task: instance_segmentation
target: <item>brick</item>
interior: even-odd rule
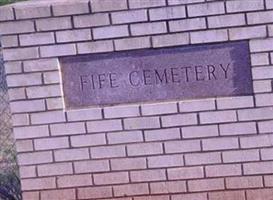
[[[2,21],[13,20],[14,18],[13,11],[12,7],[3,7],[1,8],[0,9],[0,14],[1,12],[0,17],[0,21]]]
[[[214,2],[210,3],[202,4],[188,5],[187,10],[188,8],[188,13],[189,17],[202,16],[214,15],[219,14],[224,14],[225,12],[224,3],[222,2]]]
[[[152,9],[149,10],[149,16],[151,21],[164,20],[168,19],[185,18],[186,16],[186,10],[185,6],[178,6],[174,7],[168,7]]]
[[[113,118],[130,117],[135,117],[140,115],[139,110],[139,106],[137,105],[131,105],[127,106],[120,106],[104,107],[104,112],[105,118]]]
[[[63,100],[62,98],[49,98],[51,99],[46,99],[46,103],[48,110],[64,109]]]
[[[271,187],[272,187],[273,180],[273,176],[271,175],[269,176],[264,176],[264,185],[268,187],[268,186]]]
[[[266,8],[268,9],[272,9],[273,8],[273,4],[272,1],[268,0],[266,0]]]
[[[231,149],[235,149],[239,148],[238,138],[233,138],[229,137],[231,138],[220,138],[206,139],[202,141],[203,149],[204,150],[222,150]]]
[[[161,118],[162,122],[162,126],[165,127],[177,126],[192,125],[197,124],[197,115],[195,114],[176,114],[178,115],[174,115],[162,116]]]
[[[255,95],[256,105],[257,106],[273,106],[273,94],[271,93],[272,94],[268,93],[270,94],[259,94]]]
[[[78,53],[82,54],[91,53],[97,53],[113,51],[114,50],[113,43],[112,41],[97,41],[95,42],[78,43],[77,45]]]
[[[191,41],[192,44],[198,43],[215,42],[220,42],[227,41],[228,39],[228,35],[227,30],[209,30],[207,31],[202,31],[194,32],[190,33]]]
[[[24,152],[33,151],[33,149],[34,151],[33,144],[32,140],[17,140],[16,143],[16,151],[19,152]]]
[[[68,148],[69,146],[69,142],[68,137],[60,137],[56,138],[50,138],[38,139],[34,140],[34,144],[35,150],[44,150],[57,149]]]
[[[140,183],[138,184],[130,184],[117,186],[113,186],[114,191],[114,195],[118,197],[121,196],[129,196],[140,195],[149,194],[148,184],[146,183]]]
[[[145,141],[151,141],[168,140],[179,139],[181,138],[180,134],[180,130],[177,128],[171,128],[169,129],[162,129],[146,131],[144,133],[145,137]]]
[[[19,60],[30,59],[39,58],[38,48],[36,47],[28,47],[26,48],[8,49],[4,49],[3,52],[3,57],[5,61]]]
[[[21,73],[22,71],[22,63],[20,62],[6,62],[4,66],[5,67],[5,71],[6,75],[17,73]]]
[[[148,157],[148,167],[151,168],[158,168],[169,167],[182,166],[184,165],[183,156],[184,155],[165,155],[163,156],[158,156]]]
[[[11,34],[26,33],[34,32],[35,31],[34,26],[34,22],[32,21],[18,21],[14,22],[4,22],[0,24],[0,29],[1,35]]]
[[[82,29],[80,30],[74,30],[60,31],[56,32],[56,39],[58,43],[66,42],[83,41],[90,40],[92,39],[91,35],[91,31],[88,29]]]
[[[182,137],[185,138],[195,138],[212,137],[217,136],[219,135],[218,131],[218,127],[216,125],[200,126],[200,125],[198,126],[182,127]]]
[[[217,98],[217,108],[220,109],[226,109],[241,108],[254,107],[254,103],[253,98],[252,96],[242,96],[238,97],[231,97],[221,98]]]
[[[94,12],[112,11],[118,10],[122,10],[127,9],[127,1],[125,0],[119,0],[118,2],[114,0],[92,0],[91,3],[91,10]]]
[[[130,0],[129,3],[129,8],[133,9],[136,8],[147,8],[156,7],[165,6],[166,4],[164,0],[148,0],[144,2],[145,1],[139,0]]]
[[[116,26],[111,26],[95,28],[93,30],[93,35],[94,39],[100,39],[115,38],[129,36],[128,26],[126,25],[118,25]]]
[[[266,27],[267,26],[254,26],[256,27],[251,27],[237,28],[233,28],[229,29],[229,34],[230,40],[237,40],[250,39],[261,38],[265,38],[267,34]]]
[[[59,66],[59,64],[58,59],[54,58],[50,59],[42,59],[38,60],[24,61],[24,71],[28,72],[43,71],[58,70]]]
[[[193,200],[191,199],[198,200],[207,200],[207,194],[205,193],[197,193],[193,194],[184,194],[174,195],[172,196],[172,200],[182,200],[180,199],[187,200]]]
[[[22,190],[26,191],[31,190],[39,190],[48,189],[52,189],[56,188],[56,185],[55,178],[39,178],[35,179],[25,179],[21,180]]]
[[[92,160],[90,161],[84,161],[74,162],[75,172],[78,173],[85,173],[92,172],[90,173],[97,172],[104,172],[109,171],[109,162],[106,160]]]
[[[240,121],[255,120],[259,120],[272,119],[273,117],[273,107],[266,107],[268,108],[263,108],[249,109],[239,110],[238,113],[239,119]]]
[[[124,123],[125,129],[129,130],[136,129],[147,129],[156,128],[160,128],[160,126],[159,117],[144,117],[140,118],[132,118],[124,119]]]
[[[82,186],[91,186],[92,184],[92,177],[93,176],[84,174],[85,175],[72,175],[59,177],[57,180],[57,184],[59,188],[77,187]]]
[[[62,56],[75,55],[76,53],[76,45],[74,44],[62,44],[58,45],[44,46],[40,47],[41,57],[49,57]]]
[[[53,97],[57,97],[62,96],[62,91],[60,85],[48,85],[50,86],[46,86],[30,87],[26,88],[26,91],[28,98],[38,98]]]
[[[257,150],[240,150],[238,151],[226,151],[222,153],[223,157],[223,162],[226,163],[240,162],[257,161],[259,160],[259,151]]]
[[[54,152],[54,156],[56,161],[67,161],[89,159],[89,153],[88,149],[84,148],[80,149],[73,149],[57,150]]]
[[[134,24],[130,25],[131,30],[131,34],[134,36],[143,35],[157,34],[162,33],[166,33],[167,31],[167,27],[165,22],[155,22],[151,23],[144,23]]]
[[[51,164],[41,165],[37,166],[37,171],[39,176],[51,176],[58,175],[73,174],[72,163],[53,163],[55,164]]]
[[[111,165],[111,169],[114,170],[127,170],[142,169],[146,169],[146,158],[126,158],[122,159],[113,159],[110,161]]]
[[[22,197],[23,199],[34,200],[39,200],[39,192],[22,192]]]
[[[273,155],[272,152],[273,154],[273,149],[271,148],[265,148],[267,149],[262,149],[260,150],[261,154],[261,159],[264,160],[272,160],[273,159]]]
[[[109,15],[104,13],[98,13],[100,14],[85,15],[75,16],[74,15],[73,20],[75,27],[75,28],[92,27],[108,25],[110,24]]]
[[[195,3],[204,2],[206,1],[204,0],[168,0],[168,4],[171,5],[187,4]]]
[[[59,71],[55,71],[53,72],[47,72],[43,73],[43,77],[44,81],[45,84],[49,84],[60,83],[60,79],[61,79]]]
[[[147,155],[162,154],[163,152],[163,148],[161,143],[143,143],[141,144],[135,144],[129,145],[127,146],[128,156],[132,156]]]
[[[273,36],[273,26],[272,25],[268,25],[268,30],[269,34],[268,32],[269,36]]]
[[[22,153],[18,155],[17,156],[18,161],[19,165],[31,165],[36,164],[51,163],[53,160],[52,152],[48,151],[44,151],[42,152],[26,153]]]
[[[250,44],[249,42],[250,47],[250,51],[253,52],[258,52],[271,51],[273,50],[273,46],[272,41],[273,43],[273,38],[267,38],[265,39],[260,39],[250,40]]]
[[[254,53],[256,54],[251,54],[251,62],[252,66],[268,65],[269,65],[269,54],[267,53]]]
[[[131,10],[129,11],[124,11],[111,13],[111,17],[113,25],[114,24],[132,23],[137,22],[143,22],[148,20],[147,13],[147,11],[145,10]]]
[[[153,47],[158,47],[175,46],[188,44],[190,43],[189,34],[187,33],[179,33],[175,34],[163,35],[154,36],[152,37],[152,41]]]
[[[145,104],[141,105],[142,115],[153,115],[166,114],[177,113],[177,105],[174,101],[174,103],[163,103],[149,104]]]
[[[82,1],[80,2],[69,2],[57,4],[53,4],[52,8],[54,17],[55,16],[72,15],[80,14],[89,13],[89,8],[88,1]]]
[[[168,179],[171,180],[186,179],[203,178],[204,176],[204,174],[203,167],[185,167],[181,168],[177,168],[167,169]]]
[[[186,154],[185,157],[185,164],[188,165],[199,165],[210,164],[214,164],[221,163],[221,154],[217,152],[212,152],[214,153],[202,153]]]
[[[253,81],[254,94],[255,93],[271,92],[272,91],[272,87],[271,82],[270,80],[256,80],[258,81]]]
[[[124,157],[125,155],[125,147],[123,146],[106,146],[108,147],[102,146],[104,147],[91,147],[90,152],[91,150],[91,158],[109,158],[120,157]]]
[[[201,124],[219,123],[226,122],[232,122],[237,120],[236,117],[236,112],[234,111],[216,111],[212,112],[204,112],[200,113],[200,118]]]
[[[112,188],[108,186],[106,187],[95,187],[79,188],[78,191],[78,198],[81,199],[90,199],[105,198],[112,197]]]
[[[93,146],[106,144],[106,138],[104,134],[94,134],[90,135],[86,135],[74,136],[70,137],[71,142],[71,146],[74,147],[78,147]]]
[[[235,14],[231,15],[226,15],[218,16],[208,17],[208,27],[211,28],[231,27],[237,26],[241,26],[246,25],[245,17],[244,14]]]
[[[256,188],[263,187],[263,182],[262,177],[253,177],[249,176],[251,177],[238,177],[226,178],[226,184],[227,188],[231,189],[248,188],[246,189],[252,188]]]
[[[169,196],[165,195],[159,195],[161,196],[156,195],[158,196],[150,196],[146,197],[148,196],[145,197],[145,196],[133,198],[136,200],[169,200]]]
[[[245,200],[245,195],[244,191],[225,191],[227,192],[220,191],[222,192],[217,192],[209,193],[209,199],[212,200],[235,200],[233,199],[240,200]]]
[[[142,133],[141,131],[125,131],[123,132],[116,132],[108,133],[107,136],[109,145],[110,144],[119,144],[126,143],[139,142],[143,142],[143,138]]]
[[[188,182],[189,191],[193,192],[204,191],[221,190],[225,189],[224,188],[224,179],[207,179],[203,180],[192,180]]]
[[[242,175],[242,171],[241,166],[240,164],[226,164],[224,165],[220,165],[206,166],[205,169],[206,173],[206,177],[215,177],[232,176],[236,176]]]
[[[97,121],[87,122],[87,128],[88,132],[92,133],[95,132],[113,131],[117,131],[122,130],[122,127],[121,120],[106,120],[102,121]]]
[[[63,190],[57,189],[59,190],[55,190],[43,191],[41,193],[41,200],[53,199],[54,198],[56,200],[60,200],[64,199],[71,200],[75,200],[76,198],[76,194],[75,189],[69,189]]]
[[[206,27],[206,23],[205,18],[194,18],[192,19],[187,19],[179,20],[169,21],[169,24],[170,32],[189,31],[192,30],[196,30],[205,29]]]
[[[170,181],[168,182],[164,182],[150,183],[151,191],[152,194],[164,194],[186,192],[186,182],[184,181]]]
[[[166,153],[171,153],[192,152],[199,151],[201,150],[200,141],[198,140],[185,140],[183,141],[175,141],[165,142],[165,149]]]
[[[265,67],[260,67],[252,68],[252,75],[254,80],[265,79],[271,79],[273,76],[273,66],[267,66]]]
[[[47,126],[29,126],[27,127],[14,128],[13,130],[15,139],[20,139],[33,138],[37,138],[47,136],[49,136],[49,131]]]
[[[270,189],[266,189],[252,190],[248,190],[246,194],[247,194],[247,199],[250,200],[270,200],[271,196],[272,198],[273,192],[271,188]]]
[[[273,135],[257,135],[259,136],[245,137],[240,138],[241,147],[244,148],[262,147],[267,146],[271,146],[273,141]]]
[[[262,10],[264,9],[264,5],[262,0],[252,0],[251,3],[250,3],[243,1],[228,1],[226,4],[227,12],[240,12],[251,11]]]
[[[268,121],[258,122],[258,128],[260,133],[268,133],[273,132],[273,121],[271,120],[272,121]]]
[[[92,108],[88,109],[83,109],[73,110],[67,111],[67,117],[68,121],[81,121],[88,120],[101,119],[102,117],[102,112],[100,108]]]
[[[52,123],[63,122],[65,121],[65,117],[63,111],[51,111],[49,112],[35,113],[31,114],[31,122],[34,124],[43,124]]]
[[[44,100],[29,100],[25,101],[21,101],[11,102],[10,104],[10,108],[12,113],[22,113],[27,112],[44,111],[45,109],[45,104]]]
[[[247,163],[243,164],[243,168],[244,174],[248,175],[263,174],[269,174],[273,172],[273,162],[260,162],[256,163]]]
[[[135,38],[130,38],[120,39],[114,40],[115,48],[115,50],[120,51],[124,50],[137,49],[147,48],[151,47],[150,40],[150,38],[148,37],[133,37]]]
[[[14,127],[17,126],[29,125],[29,115],[27,114],[13,114],[12,117],[12,123]]]
[[[134,171],[130,172],[130,178],[132,182],[140,182],[155,181],[166,180],[166,175],[165,170],[161,170],[162,169],[158,170],[152,170]]]
[[[70,29],[72,28],[71,19],[70,17],[60,17],[58,18],[52,18],[40,19],[36,20],[37,31],[46,31],[55,30]]]
[[[220,124],[220,135],[239,135],[252,134],[256,134],[257,132],[256,128],[256,124],[253,122],[245,123],[238,123],[224,124]]]
[[[14,7],[15,11],[16,19],[31,19],[35,18],[50,17],[51,15],[50,6],[48,5],[39,5],[31,6],[33,5],[30,5],[26,6],[16,6]]]
[[[1,43],[2,47],[17,47],[19,45],[18,38],[19,37],[15,36],[11,35],[13,36],[2,36],[1,39]]]
[[[93,176],[94,180],[94,184],[99,185],[115,184],[128,183],[129,181],[129,177],[128,172],[113,172],[111,173],[94,174]]]
[[[55,136],[66,135],[81,134],[86,132],[84,123],[80,122],[76,123],[68,123],[54,124],[50,125],[51,135]]]
[[[180,112],[194,112],[199,111],[214,110],[216,109],[215,100],[216,99],[203,99],[199,100],[191,100],[183,101],[179,102],[179,108]]]
[[[20,178],[32,178],[36,177],[36,167],[34,166],[21,166],[20,168],[19,166]]]

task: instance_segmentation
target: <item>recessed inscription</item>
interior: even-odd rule
[[[66,107],[73,108],[88,106],[105,105],[165,100],[175,100],[191,98],[222,96],[247,95],[252,93],[252,86],[248,44],[246,41],[229,43],[186,47],[181,47],[120,52],[86,55],[85,56],[67,57],[60,59],[63,77],[63,85]]]

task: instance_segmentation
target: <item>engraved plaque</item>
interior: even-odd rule
[[[233,42],[217,44],[185,46],[168,48],[156,49],[135,50],[131,51],[104,53],[60,58],[65,103],[67,108],[74,108],[132,103],[151,102],[173,100],[180,100],[196,98],[203,98],[221,96],[228,96],[249,95],[253,93],[250,61],[248,41],[241,41],[239,42]]]

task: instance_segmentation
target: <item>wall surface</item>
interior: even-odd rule
[[[17,4],[12,7],[0,7],[0,28],[13,120],[24,200],[71,200],[80,199],[159,200],[273,200],[273,97],[272,90],[273,68],[273,1],[268,0],[103,0],[83,1],[36,1]],[[248,96],[202,99],[143,104],[134,104],[109,107],[68,110],[64,108],[58,58],[62,56],[174,46],[225,42],[248,39],[250,47],[254,95]]]

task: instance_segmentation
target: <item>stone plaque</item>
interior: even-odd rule
[[[117,52],[86,55],[60,58],[62,72],[64,97],[67,108],[76,108],[90,106],[96,106],[120,104],[176,100],[222,96],[248,95],[253,93],[251,71],[248,41],[242,41],[219,44],[184,46],[172,48],[137,50],[122,52]]]

